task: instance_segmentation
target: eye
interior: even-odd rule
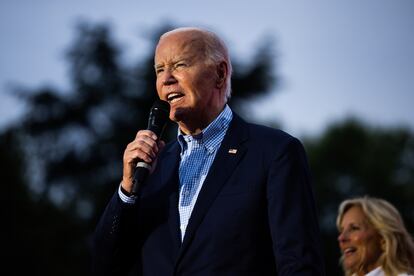
[[[357,231],[358,231],[362,228],[358,225],[352,224],[344,228],[339,229],[338,234],[341,235],[343,233],[351,233]]]
[[[355,225],[351,225],[349,228],[349,232],[352,232],[357,231],[361,228],[359,226]]]
[[[183,62],[178,62],[180,63],[175,64],[175,68],[178,68],[187,67],[187,64]]]
[[[163,72],[165,70],[162,68],[157,68],[155,71],[157,75]]]

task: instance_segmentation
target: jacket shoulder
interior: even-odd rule
[[[302,143],[299,139],[283,130],[253,123],[248,122],[236,115],[234,123],[239,126],[240,129],[244,129],[244,131],[240,131],[240,133],[245,133],[247,138],[245,141],[247,142],[246,146],[252,149],[256,152],[260,152],[271,159],[276,159],[287,154],[291,155],[292,154],[306,155],[304,147]]]

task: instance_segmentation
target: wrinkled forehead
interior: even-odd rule
[[[198,55],[202,54],[206,54],[206,42],[205,38],[202,33],[194,31],[184,31],[180,32],[176,32],[168,33],[162,36],[159,41],[157,45],[155,55],[155,59],[164,54],[181,55],[187,55],[191,56],[196,54]]]

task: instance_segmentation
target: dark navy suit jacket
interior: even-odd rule
[[[319,231],[313,191],[310,180],[305,152],[300,142],[295,138],[282,131],[247,123],[235,114],[233,119],[206,178],[195,205],[182,244],[180,237],[178,206],[178,171],[180,146],[177,141],[168,144],[158,158],[157,167],[148,179],[136,204],[132,206],[122,202],[116,192],[111,199],[98,225],[94,236],[93,257],[93,270],[96,275],[148,275],[152,276],[183,275],[324,275],[324,268],[319,237]]]

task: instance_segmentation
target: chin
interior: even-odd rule
[[[355,272],[355,271],[357,267],[358,261],[354,259],[343,259],[342,264],[343,269],[347,271]]]
[[[191,117],[192,112],[191,108],[186,108],[181,107],[171,110],[170,115],[170,119],[175,122],[178,122],[187,121],[187,119]]]

